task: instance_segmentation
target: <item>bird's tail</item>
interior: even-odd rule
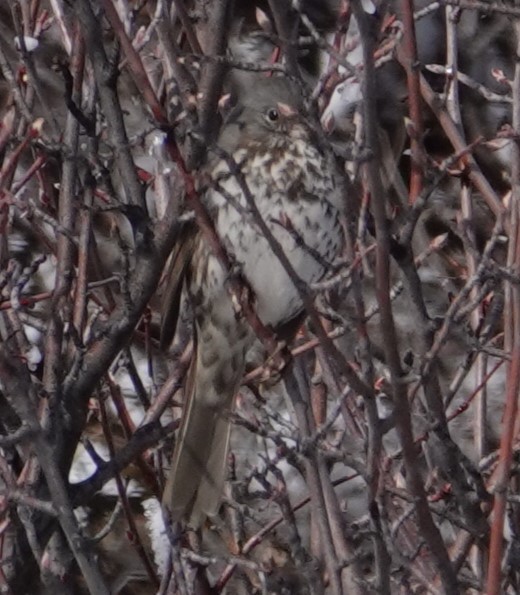
[[[172,460],[172,465],[163,496],[164,505],[169,510],[171,521],[187,520],[189,525],[197,529],[207,516],[216,516],[220,505],[227,469],[227,459],[231,426],[230,417],[234,394],[221,398],[218,406],[206,404],[209,400],[199,393],[202,390],[195,371],[195,362],[193,362],[188,377],[185,406]]]

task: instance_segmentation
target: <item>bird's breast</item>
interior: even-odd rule
[[[296,276],[307,284],[318,281],[326,272],[326,262],[330,262],[339,251],[341,242],[341,229],[337,205],[340,199],[330,167],[321,154],[302,143],[293,143],[292,151],[285,151],[283,155],[258,152],[250,159],[241,151],[234,155],[235,163],[241,163],[242,183],[233,176],[223,175],[225,167],[222,163],[214,174],[220,177],[219,186],[209,193],[210,208],[215,215],[216,228],[225,246],[240,266],[256,294],[258,314],[265,324],[280,324],[295,316],[303,308],[300,295],[285,265],[277,256],[273,243],[280,246]],[[262,221],[269,231],[262,229]],[[251,199],[257,209],[251,208]]]

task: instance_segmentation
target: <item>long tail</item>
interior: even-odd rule
[[[227,459],[231,426],[230,416],[233,403],[234,387],[224,395],[220,395],[218,407],[215,406],[215,401],[202,394],[201,379],[197,377],[195,357],[187,377],[186,400],[180,429],[173,454],[172,465],[163,496],[163,503],[170,513],[171,521],[187,520],[189,525],[197,529],[206,517],[216,515],[220,505],[227,469]]]

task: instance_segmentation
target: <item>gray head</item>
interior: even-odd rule
[[[304,125],[304,119],[302,115],[302,98],[295,88],[286,79],[279,77],[263,77],[257,79],[249,89],[242,91],[237,107],[233,109],[222,128],[218,143],[223,150],[231,152],[239,148],[266,144],[268,148],[278,146],[309,134],[308,127]]]

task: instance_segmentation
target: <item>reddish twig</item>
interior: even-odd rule
[[[408,104],[411,123],[409,130],[411,145],[411,171],[409,197],[409,202],[413,204],[421,192],[423,184],[423,157],[422,142],[423,132],[419,70],[419,64],[417,56],[417,45],[415,33],[414,8],[412,0],[400,0],[400,4],[403,21],[403,42],[401,47],[398,51],[399,58],[406,71],[408,91]]]

